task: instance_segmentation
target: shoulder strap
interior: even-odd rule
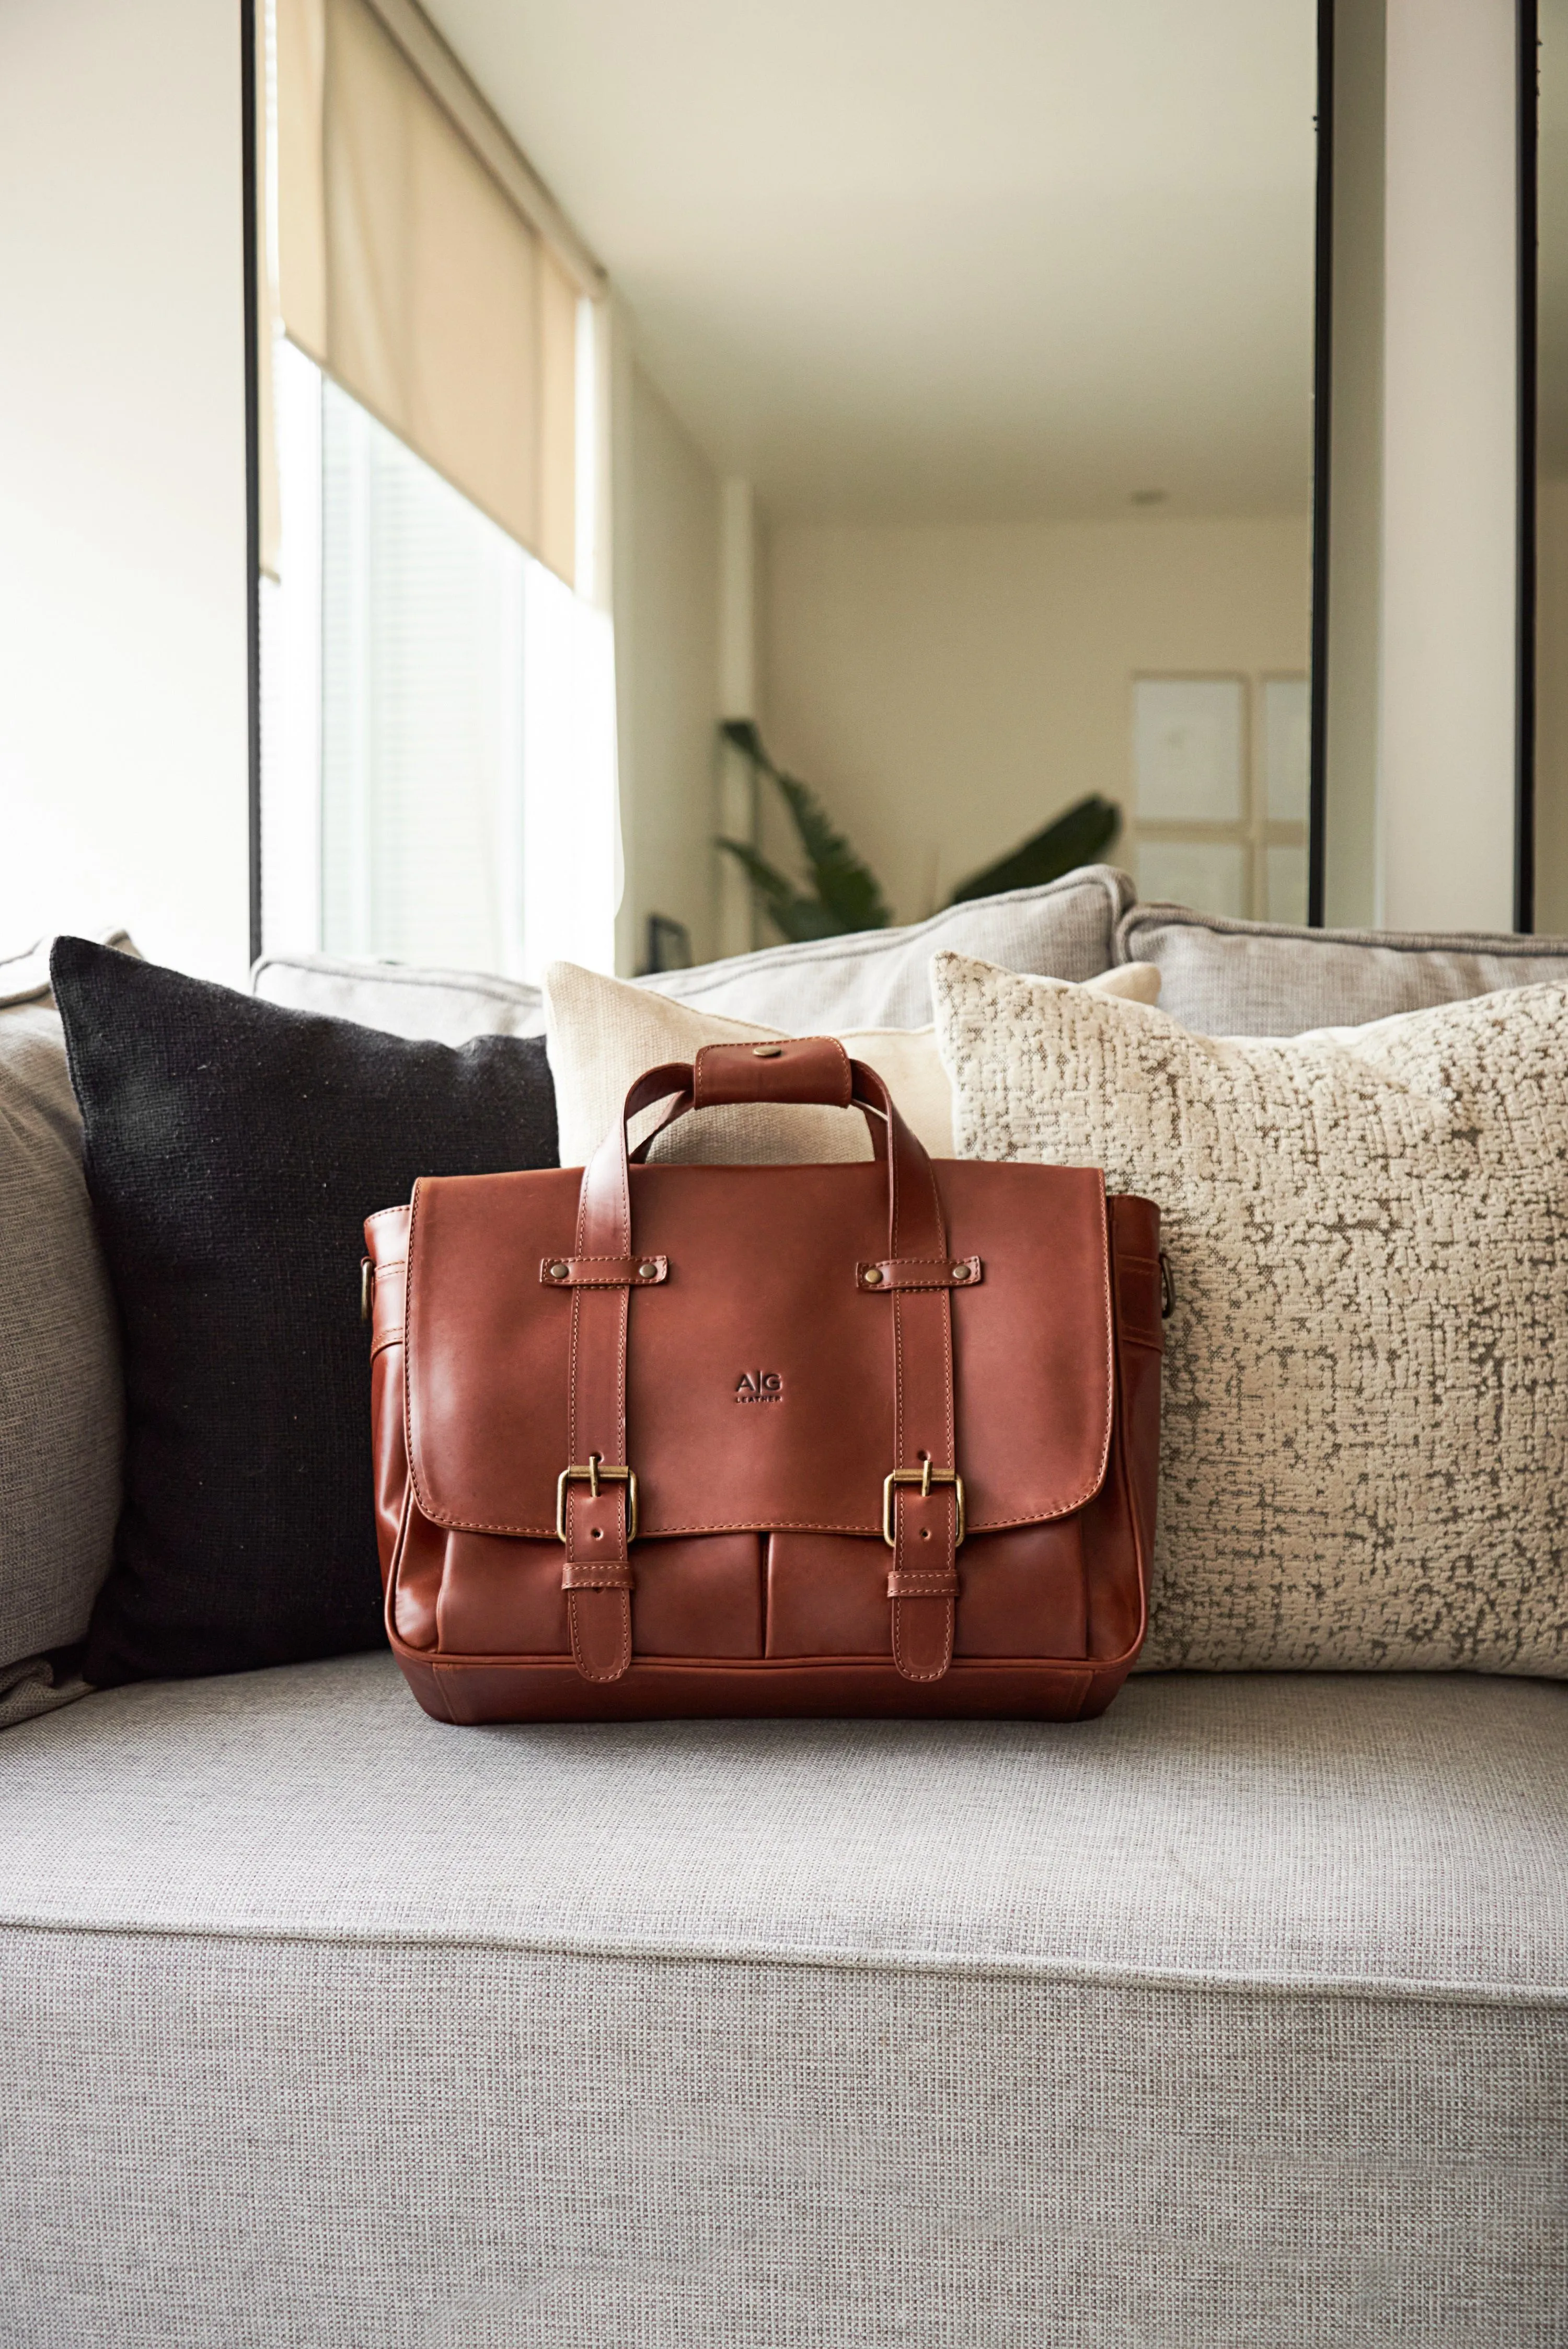
[[[577,1255],[624,1260],[635,1274],[626,1121],[655,1102],[676,1095],[675,1114],[731,1100],[820,1100],[864,1110],[888,1174],[889,1259],[944,1260],[948,1251],[941,1203],[929,1157],[900,1116],[880,1076],[865,1064],[849,1061],[835,1040],[808,1039],[767,1048],[727,1047],[700,1055],[697,1067],[669,1063],[645,1073],[628,1092],[624,1112],[583,1172],[576,1237]],[[910,1680],[938,1680],[951,1662],[964,1499],[955,1460],[950,1289],[888,1285],[897,1456],[883,1474],[883,1529],[892,1553],[888,1581],[893,1658]],[[636,1485],[626,1439],[626,1371],[631,1288],[629,1284],[573,1288],[570,1365],[570,1460],[562,1476],[558,1516],[573,1658],[585,1678],[618,1679],[631,1663]]]

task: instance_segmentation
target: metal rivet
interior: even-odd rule
[[[645,1280],[651,1280],[657,1277],[658,1266],[651,1261],[641,1264],[638,1268],[640,1278]]]
[[[881,1283],[883,1277],[881,1269],[873,1266],[867,1268],[863,1276],[865,1284],[869,1286],[875,1286]]]
[[[551,1278],[559,1280],[567,1278],[569,1267],[563,1262],[555,1262],[551,1265],[549,1268]]]
[[[953,1278],[958,1281],[967,1280],[970,1277],[970,1267],[965,1263],[960,1262],[954,1265],[952,1268]]]
[[[754,1057],[763,1058],[780,1057],[783,1048],[777,1044],[759,1044],[753,1047]]]

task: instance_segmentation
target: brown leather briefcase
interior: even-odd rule
[[[410,1203],[368,1220],[378,1526],[390,1642],[421,1705],[450,1723],[702,1715],[997,1715],[1068,1719],[1102,1711],[1140,1645],[1156,1502],[1161,1333],[1158,1210],[1139,1197],[1109,1197],[1098,1170],[928,1160],[874,1073],[830,1039],[724,1046],[645,1075],[588,1168],[420,1180]],[[740,1100],[861,1105],[877,1148],[872,1162],[786,1166],[648,1164],[628,1150],[624,1119],[673,1095],[667,1118]]]

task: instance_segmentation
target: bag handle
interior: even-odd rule
[[[632,1164],[645,1163],[655,1140],[680,1118],[694,1109],[766,1102],[862,1108],[876,1159],[887,1157],[889,1124],[885,1107],[854,1096],[853,1064],[837,1038],[810,1038],[757,1043],[703,1047],[686,1075],[688,1081],[657,1124],[629,1154]],[[626,1117],[634,1114],[628,1102]]]
[[[575,1245],[577,1257],[631,1260],[634,1255],[627,1122],[639,1112],[674,1094],[665,1126],[695,1108],[767,1101],[862,1108],[887,1175],[889,1261],[946,1259],[945,1221],[928,1154],[901,1117],[877,1071],[850,1058],[837,1039],[810,1038],[765,1044],[704,1047],[694,1064],[666,1063],[645,1072],[628,1091],[622,1113],[583,1172]],[[893,1552],[889,1579],[894,1660],[905,1678],[940,1679],[951,1661],[964,1497],[955,1461],[950,1290],[867,1282],[868,1294],[888,1296],[895,1402],[895,1457],[882,1475],[884,1534]],[[569,1461],[560,1482],[558,1524],[566,1552],[563,1575],[574,1660],[585,1678],[618,1679],[632,1661],[630,1547],[636,1522],[636,1484],[627,1449],[625,1397],[630,1286],[573,1288]]]

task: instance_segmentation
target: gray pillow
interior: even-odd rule
[[[287,1008],[345,1019],[415,1040],[434,1040],[454,1046],[490,1034],[527,1036],[544,1032],[543,997],[539,988],[500,976],[308,954],[263,956],[252,969],[252,992],[262,999]]]
[[[48,999],[46,948],[0,964],[0,1728],[87,1692],[69,1659],[49,1654],[79,1642],[109,1565],[121,1489],[123,1399],[117,1322],[82,1171],[82,1129],[67,1071],[61,1022]]]
[[[1349,1026],[1525,985],[1568,983],[1568,939],[1495,934],[1449,935],[1324,930],[1236,920],[1159,903],[1135,906],[1121,918],[1115,941],[1118,962],[1153,962],[1161,973],[1161,1008],[1191,1031],[1220,1036],[1290,1036],[1323,1027]]]
[[[1124,874],[1101,865],[1087,866],[1044,886],[1008,892],[944,909],[919,925],[780,947],[648,979],[649,988],[704,1010],[799,1033],[869,1027],[914,1029],[932,1022],[929,959],[938,950],[958,951],[1017,971],[1083,982],[1112,966],[1117,920],[1134,901],[1133,885]]]
[[[779,947],[646,979],[640,984],[706,1011],[799,1033],[870,1027],[914,1029],[933,1019],[927,966],[934,950],[959,950],[1022,971],[1082,982],[1111,968],[1117,918],[1134,902],[1132,883],[1114,868],[1091,865],[1041,887],[1014,891],[946,909],[918,925]],[[253,992],[273,1003],[350,1019],[410,1038],[433,1039],[455,1045],[486,1033],[529,1035],[544,1031],[542,991],[521,981],[478,974],[307,955],[263,957],[252,973]]]

